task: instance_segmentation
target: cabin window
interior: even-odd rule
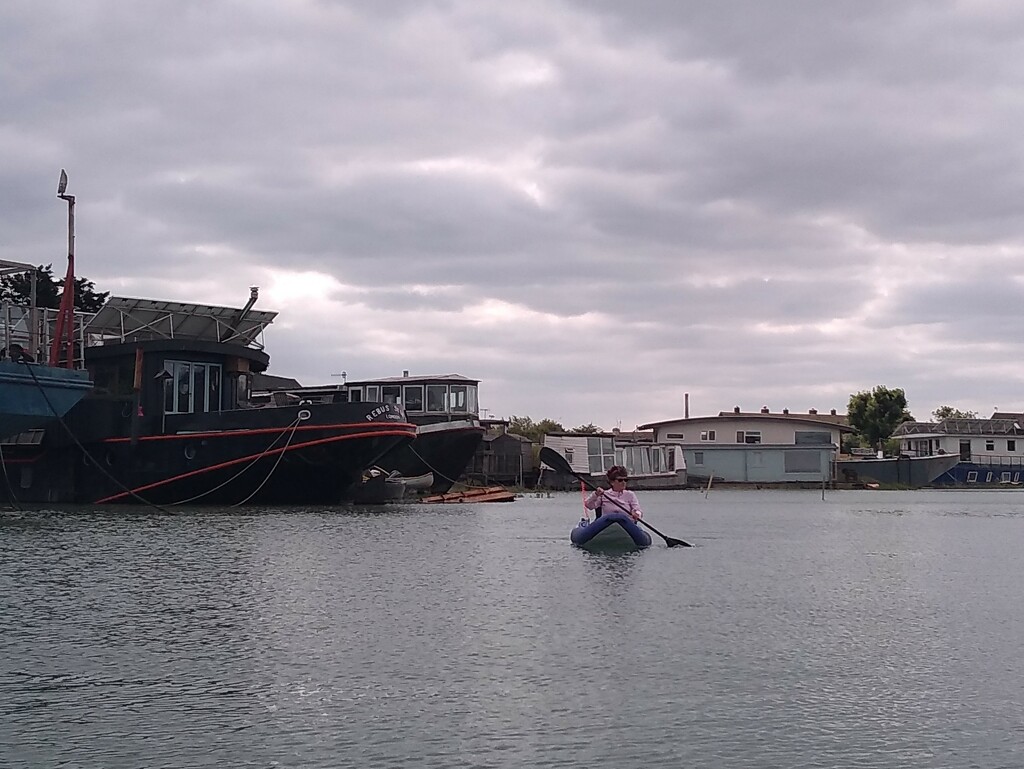
[[[694,454],[694,464],[698,466],[704,465],[704,452],[700,451],[696,451]]]
[[[701,441],[707,441],[711,442],[716,441],[716,430],[704,430],[706,431],[701,431],[700,438]]]
[[[567,461],[571,466],[573,462],[574,456],[574,449],[570,447],[564,448],[564,455]]]
[[[406,411],[414,411],[419,412],[424,410],[423,389],[423,385],[406,385],[404,388],[404,403]]]
[[[348,402],[362,402],[362,388],[352,388],[348,390]]]
[[[661,473],[663,464],[662,460],[663,454],[663,449],[660,447],[652,447],[651,454],[651,469],[653,473]]]
[[[167,375],[164,393],[164,413],[200,413],[220,410],[221,398],[221,365],[215,364],[167,360],[163,366]]]
[[[1007,440],[1007,452],[1016,452],[1016,440]]]
[[[401,397],[402,387],[399,385],[385,385],[381,387],[381,398],[382,402],[398,405],[402,403]]]
[[[761,444],[761,431],[737,431],[737,443],[750,444]]]
[[[650,456],[648,452],[650,447],[638,446],[629,446],[616,450],[614,464],[618,464],[625,467],[631,475],[651,474],[651,463]]]
[[[426,390],[426,410],[429,412],[446,412],[447,385],[427,385]]]
[[[377,385],[367,385],[365,391],[366,401],[371,402],[380,402],[380,387]]]
[[[450,412],[466,413],[468,409],[467,385],[450,385]]]
[[[973,470],[968,472],[966,479],[966,483],[976,483],[978,476],[978,472]]]
[[[613,439],[594,436],[587,438],[588,462],[589,473],[598,474],[606,471],[615,464],[615,451]]]
[[[988,451],[994,451],[994,440],[986,440],[985,445],[985,450]]]
[[[672,439],[685,440],[685,433],[667,433],[667,438]]]

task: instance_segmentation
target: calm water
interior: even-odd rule
[[[1024,492],[831,492],[734,492],[642,492],[648,520],[666,534],[698,544],[691,549],[657,547],[636,556],[594,556],[570,547],[567,532],[579,517],[580,496],[526,497],[505,505],[412,506],[381,509],[265,511],[259,514],[38,511],[0,514],[0,767],[768,767],[1024,767],[1024,587],[1017,553],[1024,538]]]

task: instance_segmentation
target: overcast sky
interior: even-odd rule
[[[611,428],[680,417],[687,392],[692,417],[740,408],[846,410],[850,394],[879,385],[903,388],[918,420],[943,404],[981,413],[1024,410],[1024,3],[1007,0],[920,1],[450,0],[446,1],[174,0],[128,2],[5,0],[0,10],[0,258],[66,268],[66,209],[54,194],[62,166],[77,198],[77,272],[114,295],[243,306],[253,285],[261,287],[257,308],[281,313],[265,335],[272,373],[315,384],[402,374],[458,373],[481,380],[481,404],[492,417],[524,416]]]

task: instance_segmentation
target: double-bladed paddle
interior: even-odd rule
[[[540,460],[558,472],[572,475],[593,491],[597,488],[585,478],[573,470],[566,458],[550,447],[542,447],[540,451]],[[638,519],[638,522],[662,538],[668,547],[692,547],[691,544],[679,539],[668,537],[642,519]],[[623,505],[613,498],[605,497],[626,512],[630,512]]]

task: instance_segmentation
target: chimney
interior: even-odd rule
[[[832,408],[834,409],[831,409],[830,413],[832,416],[836,416],[837,414],[836,409]]]
[[[735,406],[734,409],[734,414],[739,414],[740,412],[740,408],[739,406]]]
[[[808,415],[817,415],[817,409],[813,408],[811,408],[808,413],[810,414]]]
[[[769,408],[765,405],[766,406],[762,406],[760,414],[769,414]]]
[[[689,394],[684,392],[684,419],[689,419]]]
[[[789,414],[789,410],[788,408],[784,408],[782,412],[784,415],[788,415]]]
[[[403,377],[409,377],[409,371],[407,370],[403,370]]]

